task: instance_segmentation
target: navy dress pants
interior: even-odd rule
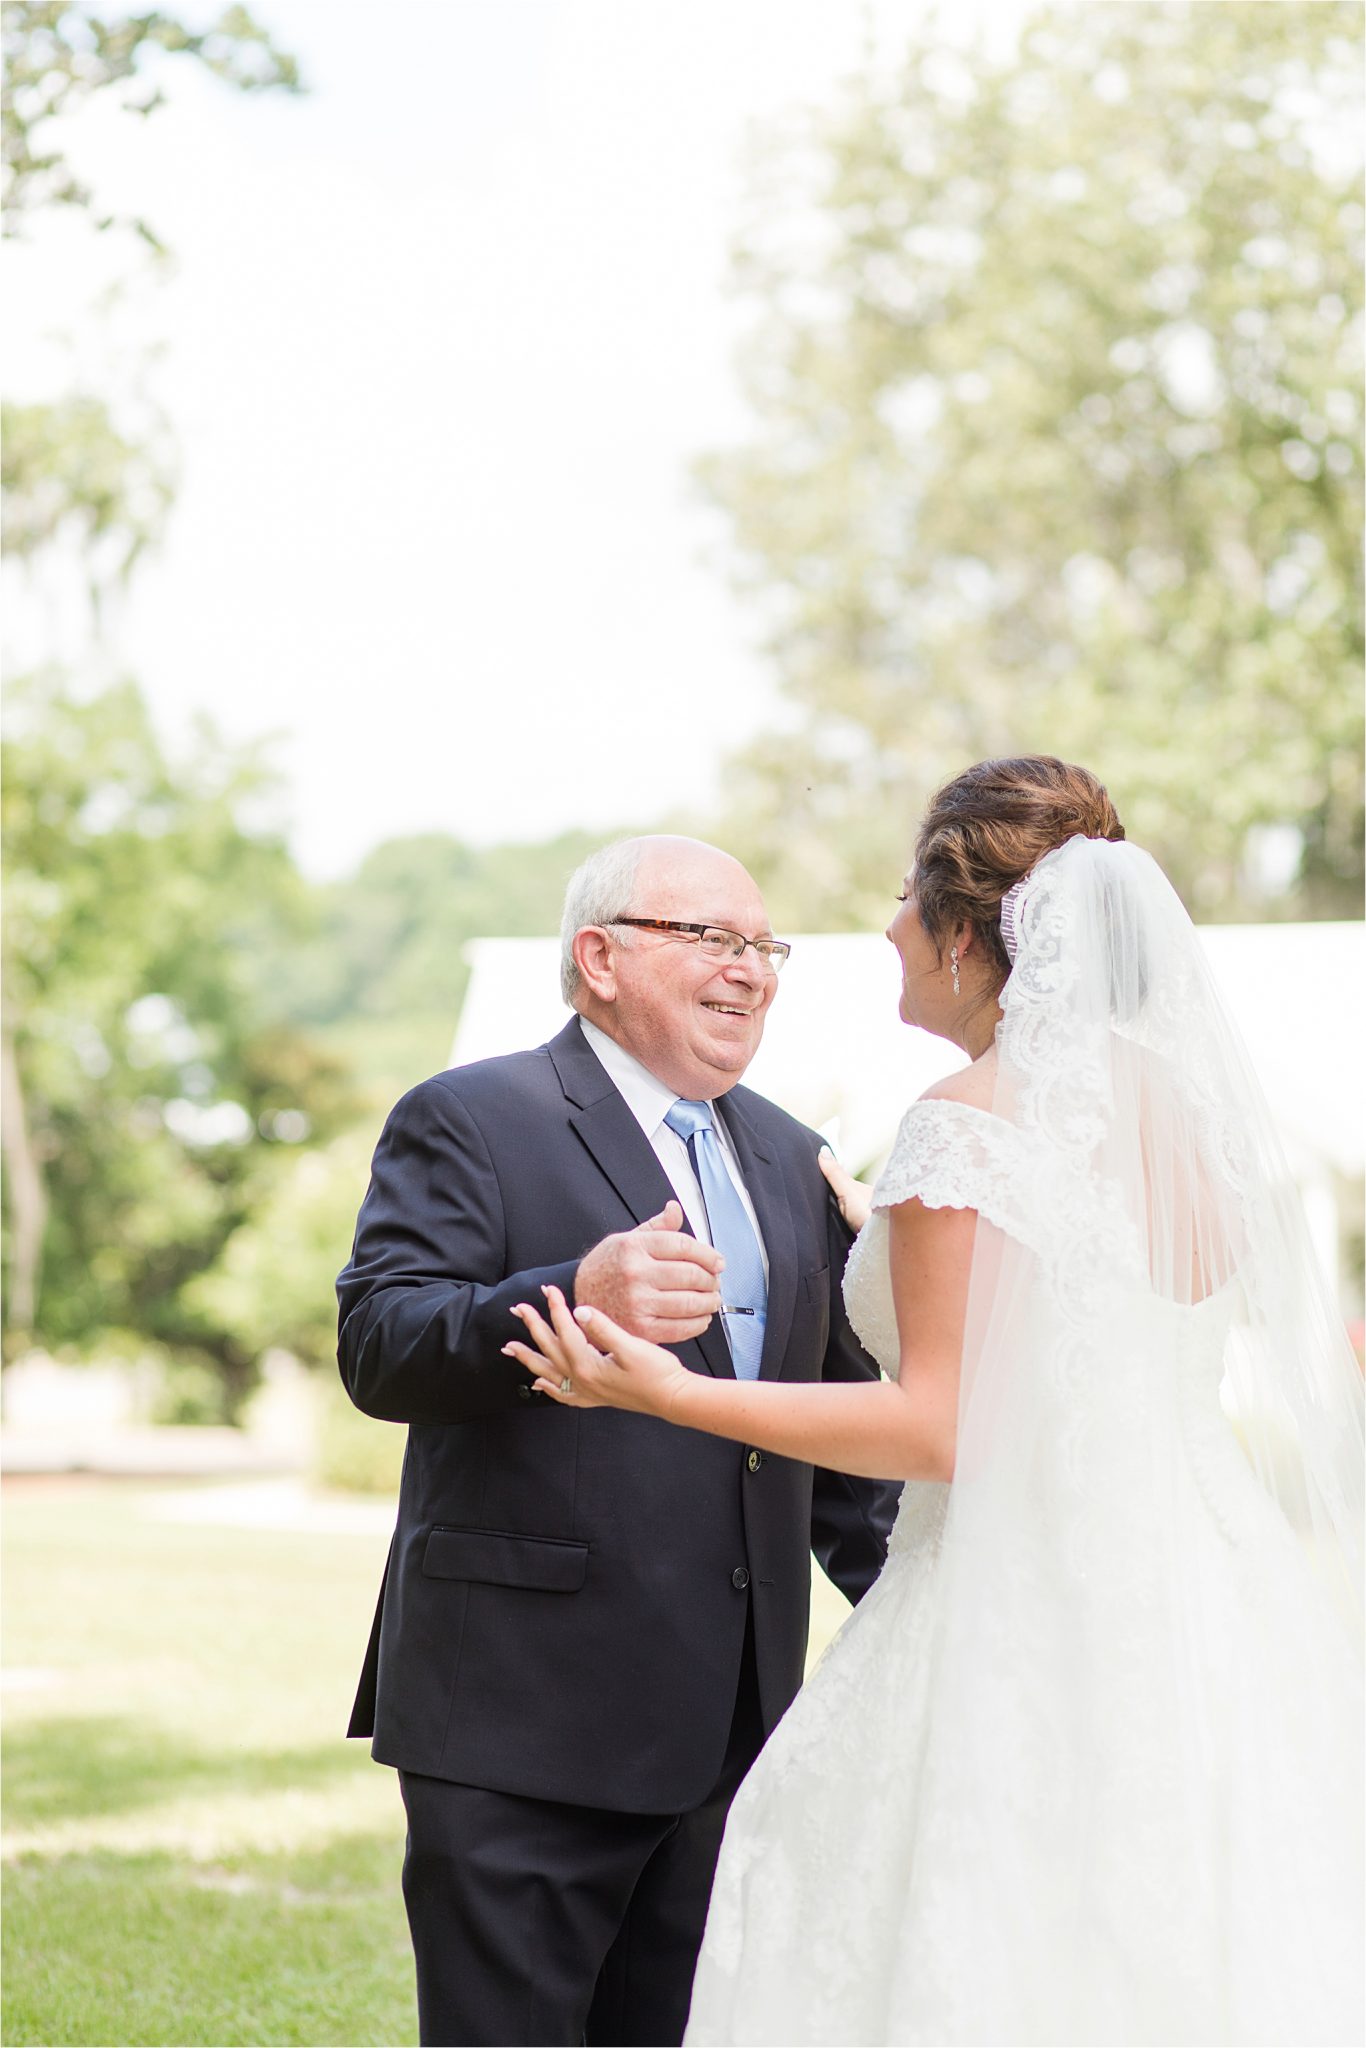
[[[404,1772],[399,1777],[409,1823],[402,1885],[415,1954],[421,2043],[427,2048],[573,2048],[585,2042],[596,2048],[666,2048],[681,2041],[728,1806],[763,1740],[751,1625],[748,1629],[730,1740],[718,1782],[703,1805],[683,1814],[627,1814],[528,1798]]]

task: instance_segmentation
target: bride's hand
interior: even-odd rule
[[[871,1190],[847,1171],[828,1147],[822,1147],[818,1157],[818,1163],[836,1197],[842,1215],[849,1228],[856,1233],[862,1229],[871,1213]]]
[[[554,1285],[542,1288],[549,1308],[549,1322],[529,1303],[518,1304],[512,1311],[522,1322],[532,1345],[514,1341],[503,1347],[504,1355],[516,1358],[534,1377],[535,1389],[564,1407],[589,1408],[603,1405],[664,1417],[687,1371],[671,1352],[626,1332],[599,1310],[582,1305],[571,1315],[562,1292]]]

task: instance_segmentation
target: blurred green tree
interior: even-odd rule
[[[123,109],[146,118],[165,102],[158,75],[161,59],[187,56],[239,91],[301,90],[297,61],[278,47],[245,7],[231,4],[207,29],[195,31],[167,10],[111,15],[80,0],[7,0],[3,13],[3,85],[0,89],[0,195],[6,236],[22,233],[33,215],[55,208],[74,209],[98,229],[131,228],[159,253],[163,246],[148,220],[102,213],[93,189],[76,176],[67,158],[60,126],[97,96],[115,93]]]
[[[51,677],[22,679],[13,687],[4,756],[3,825],[7,912],[3,941],[6,1343],[92,1348],[119,1330],[212,1362],[236,1402],[263,1350],[281,1344],[310,1363],[331,1355],[334,1277],[348,1243],[378,1122],[396,1093],[446,1062],[467,976],[462,942],[473,935],[553,932],[567,874],[597,841],[590,835],[478,850],[436,833],[382,844],[348,880],[321,887],[303,881],[281,842],[251,822],[269,778],[258,755],[224,748],[206,729],[191,760],[168,760],[132,683],[86,697]]]
[[[187,57],[239,91],[302,90],[297,64],[240,4],[230,6],[206,29],[193,30],[167,10],[111,15],[80,0],[7,0],[0,23],[4,78],[0,82],[0,219],[5,237],[24,238],[39,220],[65,214],[98,230],[133,230],[159,257],[168,253],[150,221],[103,212],[93,189],[73,172],[66,152],[71,123],[93,99],[113,97],[127,113],[147,117],[165,102],[160,79],[166,60]],[[126,404],[85,390],[43,402],[6,401],[3,410],[4,549],[10,561],[33,563],[55,547],[74,547],[82,560],[97,614],[102,588],[127,576],[146,547],[158,538],[174,493],[174,459],[165,422],[142,394],[131,425]]]
[[[214,1327],[230,1332],[242,1354],[257,1359],[270,1347],[280,1346],[308,1365],[330,1365],[336,1350],[335,1276],[349,1249],[359,1206],[366,1189],[374,1132],[352,1128],[327,1145],[301,1148],[276,1177],[262,1200],[226,1240],[214,1265],[191,1282],[186,1298]]]
[[[268,932],[307,924],[309,903],[282,845],[248,818],[266,780],[260,762],[202,733],[193,759],[171,762],[160,748],[135,685],[96,689],[50,672],[22,678],[10,688],[3,807],[7,908],[4,950],[5,1357],[30,1341],[82,1349],[118,1330],[212,1359],[233,1401],[246,1389],[253,1363],[229,1328],[190,1302],[187,1287],[261,1197],[277,1153],[355,1113],[340,1068],[272,1016],[257,965]],[[144,117],[161,104],[160,64],[187,56],[239,89],[298,88],[297,66],[238,5],[198,31],[164,10],[113,16],[72,0],[16,0],[4,10],[0,131],[6,236],[62,212],[97,229],[130,228],[163,254],[150,222],[106,213],[67,159],[68,121],[98,95]],[[4,407],[4,543],[11,563],[37,569],[55,555],[80,564],[96,604],[159,537],[173,494],[173,460],[159,414],[84,392]]]
[[[32,1341],[81,1348],[117,1328],[211,1357],[234,1397],[246,1390],[254,1357],[193,1293],[191,1284],[270,1190],[282,1153],[327,1139],[356,1113],[344,1071],[273,1015],[262,963],[284,930],[307,931],[311,904],[282,843],[250,821],[265,773],[252,754],[227,749],[204,728],[192,759],[169,761],[156,739],[137,689],[128,683],[85,698],[52,678],[30,678],[12,686],[4,754],[3,831],[6,889],[3,1062],[6,1181],[6,1348]]]
[[[468,977],[462,950],[465,939],[480,935],[525,936],[556,932],[566,880],[602,836],[576,830],[544,843],[476,849],[447,834],[429,833],[385,841],[366,855],[353,875],[320,891],[321,922],[314,942],[278,961],[275,978],[280,1001],[298,1021],[329,1023],[352,1017],[384,1018],[435,1011],[444,1019],[448,1036],[458,1012]]]
[[[10,562],[31,563],[50,549],[68,547],[80,556],[96,609],[104,586],[127,578],[146,548],[159,538],[173,495],[172,461],[164,436],[134,438],[117,424],[109,403],[84,393],[45,403],[5,404],[0,409],[0,479],[4,483],[0,540]]]
[[[731,520],[739,583],[758,604],[789,716],[736,762],[728,787],[728,838],[769,885],[775,917],[813,930],[876,917],[909,854],[916,815],[935,783],[976,757],[1031,750],[1083,759],[1108,780],[1131,833],[1161,857],[1197,915],[1359,915],[1361,874],[1361,8],[1331,0],[1310,8],[1162,3],[1051,7],[1030,18],[1012,55],[963,54],[926,26],[891,74],[870,70],[829,110],[770,140],[758,157],[736,274],[752,315],[741,366],[755,425],[747,443],[704,464],[704,484]]]

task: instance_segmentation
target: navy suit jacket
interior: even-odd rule
[[[372,1735],[375,1758],[409,1771],[514,1793],[629,1812],[685,1811],[709,1795],[725,1754],[750,1603],[764,1725],[771,1730],[801,1684],[807,1635],[811,1549],[851,1600],[860,1597],[881,1570],[898,1488],[833,1473],[631,1413],[562,1409],[533,1391],[523,1368],[499,1354],[518,1327],[509,1310],[551,1280],[572,1300],[577,1262],[599,1240],[658,1213],[673,1193],[653,1148],[573,1019],[547,1046],[441,1073],[410,1091],[393,1110],[381,1135],[350,1261],[339,1278],[339,1367],[351,1397],[365,1413],[409,1425],[396,1532],[349,1732]],[[840,1288],[849,1237],[816,1163],[819,1137],[762,1097],[739,1086],[718,1100],[764,1235],[771,1267],[762,1376],[793,1382],[877,1377],[846,1321]],[[676,1347],[691,1370],[732,1376],[724,1328],[716,1319],[700,1339]]]

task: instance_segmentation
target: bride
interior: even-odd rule
[[[1353,1357],[1314,1263],[1265,1104],[1211,983],[1193,927],[1155,862],[1127,842],[1104,789],[1085,771],[1033,756],[970,768],[932,801],[890,935],[904,965],[901,1016],[964,1047],[972,1061],[908,1110],[845,1272],[850,1319],[888,1376],[878,1385],[814,1387],[708,1379],[550,1289],[547,1314],[521,1310],[530,1343],[510,1346],[551,1398],[580,1408],[607,1403],[851,1473],[908,1480],[886,1567],[764,1749],[732,1807],[686,2037],[697,2043],[1350,2043],[1362,2039],[1361,1384]]]

